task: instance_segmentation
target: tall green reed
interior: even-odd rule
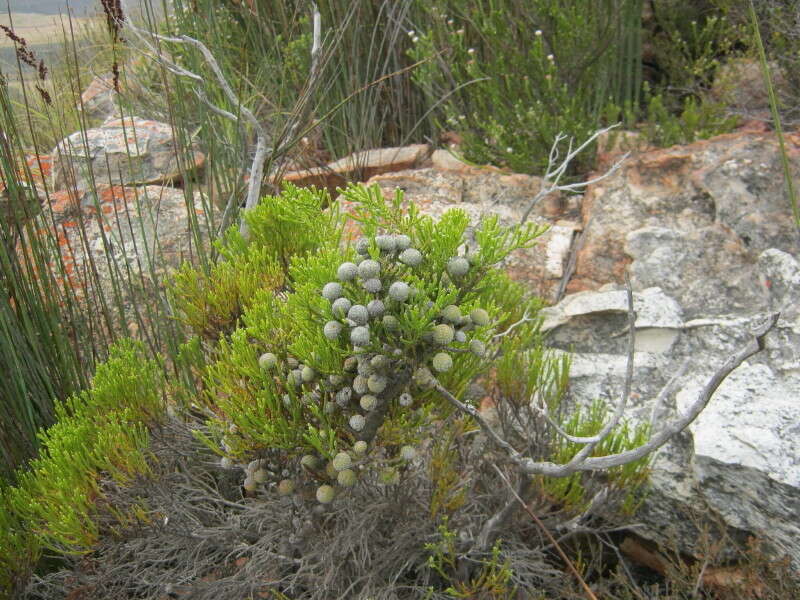
[[[758,56],[768,94],[770,109],[779,146],[783,173],[788,196],[796,226],[800,229],[800,211],[787,151],[779,111],[778,102],[773,84],[769,65],[760,31],[759,22],[753,2],[749,0],[749,15],[753,31],[753,35],[758,52]]]
[[[23,77],[24,64],[20,64],[17,100],[12,102],[5,84],[0,92],[0,171],[7,191],[9,214],[0,224],[3,243],[0,252],[0,372],[9,374],[0,389],[0,475],[6,476],[36,453],[36,430],[53,423],[53,403],[87,386],[96,363],[105,357],[109,345],[120,336],[133,332],[146,343],[151,353],[161,351],[175,357],[183,338],[179,323],[175,321],[163,291],[168,274],[158,236],[146,230],[146,224],[159,222],[157,199],[145,197],[139,188],[127,187],[129,201],[118,203],[114,217],[104,220],[100,202],[108,191],[99,179],[115,180],[132,175],[113,172],[107,162],[103,172],[87,171],[89,186],[84,195],[70,188],[55,195],[50,178],[36,178],[28,164],[47,159],[33,152],[51,148],[54,140],[61,140],[78,130],[82,134],[81,151],[89,153],[86,131],[92,126],[81,107],[81,93],[90,81],[82,40],[70,21],[64,22],[64,59],[45,81]],[[194,159],[185,117],[173,114],[171,121],[176,133],[178,162],[186,184],[183,188],[187,218],[194,242],[185,258],[198,262],[215,231],[211,206],[200,221],[195,213],[195,192],[189,175]],[[75,213],[70,223],[64,223],[53,209],[58,199],[63,205],[65,193]],[[69,253],[83,257],[79,270],[65,261],[65,243],[69,241]],[[125,50],[106,41],[105,57],[120,57]],[[138,134],[129,128],[125,137],[133,142],[127,152],[130,159]],[[120,100],[119,113],[131,117],[131,106]],[[51,101],[41,102],[34,86],[42,87]],[[78,208],[80,198],[92,205],[95,211]],[[126,63],[119,59],[120,78],[127,76]],[[117,258],[134,253],[134,261]],[[112,67],[99,60],[94,67]],[[168,361],[168,369],[177,370],[175,362]]]

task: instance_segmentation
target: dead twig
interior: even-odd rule
[[[542,531],[556,550],[569,570],[573,574],[580,584],[587,596],[591,600],[598,600],[596,596],[572,563],[558,543],[547,528],[517,493],[516,491],[497,465],[492,464],[492,466],[506,485],[514,497]]]
[[[548,159],[548,165],[542,179],[540,189],[531,201],[522,216],[520,222],[524,223],[528,218],[532,210],[542,199],[555,192],[577,192],[595,183],[602,181],[616,172],[628,157],[630,153],[624,154],[603,174],[584,182],[562,185],[561,180],[573,159],[584,150],[601,135],[619,126],[618,123],[594,132],[588,139],[575,149],[572,148],[573,139],[569,137],[567,153],[560,161],[559,145],[568,137],[564,134],[559,133],[553,142]]]

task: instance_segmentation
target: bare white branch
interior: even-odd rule
[[[565,477],[577,472],[603,470],[631,463],[645,457],[665,444],[669,439],[689,426],[708,404],[714,393],[729,374],[747,359],[763,349],[765,336],[777,323],[781,313],[770,313],[761,325],[752,330],[753,338],[736,353],[728,358],[710,378],[686,413],[665,426],[641,446],[624,452],[602,457],[590,457],[592,450],[618,426],[630,395],[633,371],[633,343],[629,338],[628,363],[624,393],[610,420],[596,436],[573,439],[586,444],[569,463],[561,464],[545,461],[540,462],[524,456],[494,430],[475,407],[462,403],[436,380],[433,387],[456,408],[472,417],[491,441],[506,454],[522,473],[529,475],[537,474],[553,477]],[[631,289],[628,283],[629,321],[629,336],[633,336],[635,317]],[[675,381],[674,377],[659,395],[656,405],[663,402]],[[562,429],[559,433],[566,436]]]
[[[497,339],[505,336],[509,334],[512,330],[518,326],[527,322],[531,322],[537,319],[529,317],[529,311],[526,309],[521,319],[516,322],[512,324],[504,331],[493,336],[492,335],[492,339]]]
[[[546,405],[539,406],[531,399],[531,403],[539,414],[543,416],[559,435],[571,442],[586,445],[568,464],[577,464],[583,461],[593,450],[599,444],[618,427],[623,415],[629,399],[632,383],[634,359],[635,333],[634,327],[636,319],[636,314],[633,307],[633,296],[629,279],[626,273],[626,286],[628,305],[628,328],[627,363],[625,384],[623,393],[610,420],[596,435],[583,437],[573,436],[564,431],[548,414]]]
[[[564,185],[560,184],[562,178],[566,172],[572,160],[583,151],[601,135],[619,126],[619,123],[599,130],[595,132],[577,148],[573,149],[573,138],[568,139],[567,153],[559,163],[560,154],[559,146],[568,137],[562,133],[557,134],[550,151],[548,159],[548,165],[542,180],[540,189],[529,204],[521,219],[522,224],[526,221],[534,208],[542,199],[555,192],[575,192],[600,181],[610,176],[617,171],[628,157],[629,153],[623,154],[605,173],[587,181]]]
[[[258,203],[260,197],[266,159],[270,153],[274,156],[281,156],[293,142],[294,133],[304,116],[306,111],[299,110],[288,127],[289,135],[283,137],[277,148],[270,148],[266,130],[253,113],[236,95],[222,71],[217,60],[207,46],[201,41],[185,35],[177,36],[167,36],[144,30],[133,24],[129,19],[121,24],[132,32],[147,50],[146,54],[176,75],[189,78],[201,86],[207,85],[203,77],[182,67],[167,57],[155,47],[154,41],[191,45],[201,53],[206,63],[213,73],[218,85],[231,105],[236,107],[244,121],[254,130],[256,138],[256,146],[249,172],[248,185],[244,211],[248,211]],[[311,1],[313,29],[313,40],[311,52],[311,68],[306,89],[309,93],[315,86],[321,70],[321,14],[316,3]],[[212,103],[198,86],[194,91],[198,98],[216,114],[232,121],[239,122],[239,118],[231,112]],[[236,200],[232,196],[223,214],[227,215]],[[242,220],[239,227],[242,234],[247,235],[246,221]],[[302,100],[308,104],[310,94]]]

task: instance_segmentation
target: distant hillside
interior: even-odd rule
[[[99,11],[101,8],[101,4],[99,0],[62,0],[9,0],[11,12],[38,13],[48,15],[54,15],[65,13],[68,4],[74,15],[79,16],[88,13]],[[5,6],[3,6],[3,12],[5,12]]]

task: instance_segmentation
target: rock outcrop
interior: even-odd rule
[[[597,397],[616,398],[622,393],[625,375],[625,301],[620,285],[624,271],[631,273],[637,315],[632,417],[657,424],[685,410],[714,371],[749,339],[748,328],[770,311],[781,311],[781,319],[766,339],[766,349],[744,363],[719,388],[707,408],[689,429],[658,452],[653,462],[650,492],[638,517],[638,534],[663,543],[675,538],[684,550],[691,552],[704,517],[723,521],[735,535],[757,535],[779,554],[787,554],[800,566],[800,533],[796,516],[800,510],[800,402],[800,267],[797,260],[800,241],[783,184],[778,147],[772,135],[747,132],[721,136],[687,146],[654,151],[632,157],[617,174],[588,189],[583,203],[583,240],[577,255],[576,271],[567,289],[574,292],[548,311],[553,346],[576,350],[571,387],[573,400],[582,404]],[[689,367],[676,383],[672,404],[654,418],[652,401],[684,362]],[[800,153],[794,139],[789,154],[795,174],[800,170]]]
[[[376,175],[413,168],[421,165],[430,153],[430,147],[426,144],[417,144],[404,147],[372,149],[358,152],[320,167],[291,171],[281,176],[281,181],[289,182],[300,187],[313,186],[326,189],[335,197],[337,188],[344,187],[348,181],[365,181]]]
[[[78,107],[89,120],[102,122],[121,118],[118,103],[118,95],[114,87],[113,75],[109,73],[107,74],[95,76],[82,94]]]
[[[51,260],[51,273],[61,273],[58,284],[71,288],[73,297],[83,301],[103,299],[112,307],[121,302],[129,329],[133,333],[140,318],[148,318],[144,306],[155,299],[169,272],[186,260],[194,260],[197,255],[196,240],[187,213],[187,203],[183,190],[159,186],[128,187],[100,185],[95,192],[74,193],[63,191],[52,194],[49,206],[37,221],[37,228],[52,230],[48,235],[58,242],[58,253]],[[196,195],[188,203],[198,222],[201,242],[207,242],[208,220],[216,217],[214,209]]]
[[[57,190],[74,189],[82,192],[93,188],[92,180],[95,184],[118,185],[164,185],[181,181],[185,175],[201,167],[206,157],[198,150],[193,148],[189,164],[179,164],[176,141],[171,127],[164,123],[135,117],[108,121],[98,128],[72,134],[60,142],[53,151],[53,188]]]
[[[766,339],[766,349],[736,369],[717,391],[706,411],[684,432],[659,451],[652,462],[651,488],[639,515],[637,533],[652,540],[677,545],[688,554],[697,550],[698,529],[710,520],[724,523],[733,537],[758,536],[777,554],[786,554],[800,566],[800,531],[795,520],[800,511],[800,402],[800,268],[797,261],[800,239],[784,189],[778,146],[771,133],[743,131],[681,147],[641,152],[632,156],[616,174],[588,188],[584,197],[550,197],[533,211],[531,220],[551,226],[536,248],[519,252],[505,265],[513,276],[556,305],[546,310],[544,326],[553,347],[573,351],[570,400],[585,405],[600,397],[613,403],[623,391],[627,364],[627,296],[621,283],[626,272],[631,276],[636,314],[634,376],[629,417],[656,427],[685,410],[718,367],[750,339],[749,329],[772,310],[783,314]],[[542,185],[539,178],[466,165],[453,154],[438,149],[423,167],[375,176],[368,183],[377,183],[388,198],[398,188],[425,213],[437,217],[455,206],[466,211],[475,225],[483,215],[495,214],[505,225],[518,222]],[[670,400],[661,408],[654,407],[654,399],[678,372]],[[800,169],[800,137],[790,136],[790,159],[796,174]]]

